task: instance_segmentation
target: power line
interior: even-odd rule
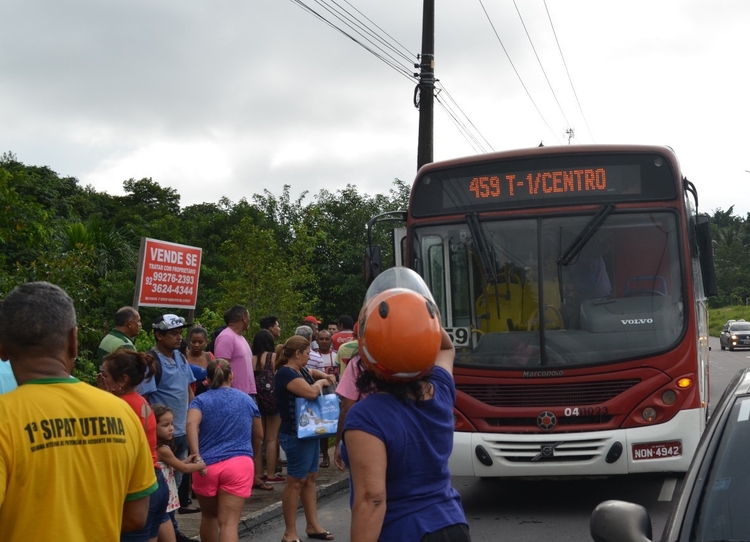
[[[482,134],[456,101],[442,82],[438,80],[436,83],[438,91],[435,96],[442,107],[443,107],[454,122],[459,130],[474,149],[484,153],[495,150],[490,143]],[[459,115],[453,111],[454,106],[465,119],[468,124],[458,119]],[[445,96],[450,103],[442,99],[441,94],[445,94]],[[480,137],[484,144],[479,141]],[[473,140],[476,146],[471,143]]]
[[[406,54],[380,36],[373,30],[368,28],[366,24],[353,15],[334,0],[327,0],[337,7],[333,8],[326,4],[325,0],[314,0],[319,4],[324,7],[333,14],[334,11],[338,12],[335,15],[346,24],[352,28],[357,27],[364,30],[365,33],[369,35],[389,49],[396,55],[401,57],[408,62],[413,64],[416,55],[407,51]],[[355,29],[361,35],[365,37],[363,33]],[[355,23],[352,26],[351,22]]]
[[[326,10],[330,12],[359,35],[372,44],[372,47],[364,43],[348,32],[327,19],[321,14],[306,4],[301,0],[289,0],[313,15],[332,28],[339,32],[353,41],[395,70],[408,79],[413,81],[415,77],[411,66],[406,66],[392,56],[359,31],[331,10],[330,6],[323,6]],[[320,4],[318,0],[315,1]]]
[[[547,6],[546,0],[543,1],[557,46],[561,56],[564,67],[580,112],[588,132],[594,142],[596,141],[590,129],[578,97],[561,48],[549,10]]]
[[[552,129],[531,95],[528,89],[522,79],[502,41],[482,1],[483,0],[478,0],[499,43],[524,90],[532,103],[538,114],[550,132],[559,144],[561,143],[555,132]]]
[[[382,61],[402,75],[413,81],[417,76],[411,69],[415,67],[414,62],[417,57],[354,6],[347,0],[342,0],[378,30],[381,34],[374,30],[359,18],[334,0],[313,0],[327,12],[351,30],[347,30],[342,28],[322,14],[300,0],[289,0],[293,3],[316,17],[329,26],[350,39]],[[444,86],[440,85],[436,90],[436,99],[461,134],[477,152],[487,152],[485,145],[491,149],[492,147],[463,111]],[[440,92],[444,92],[451,104],[439,97]],[[404,64],[403,60],[411,63],[411,65]],[[368,43],[363,43],[357,36]],[[480,143],[480,137],[485,143]]]
[[[389,38],[392,42],[396,44],[404,50],[410,59],[416,58],[418,56],[410,51],[398,41],[380,27],[349,2],[348,0],[344,0],[345,2],[377,28],[379,30]]]
[[[438,93],[435,98],[437,103],[442,108],[459,132],[473,149],[475,153],[486,153],[487,151],[481,144],[477,138],[457,116],[445,102]]]
[[[567,118],[549,79],[534,45],[523,18],[517,5],[516,0],[513,0],[513,3],[520,20],[536,58],[538,62],[546,81],[562,115],[568,128],[571,128],[571,125]]]
[[[344,10],[342,14],[322,0],[314,0],[316,2],[376,48],[382,52],[391,61],[387,61],[382,55],[374,53],[374,51],[360,41],[355,39],[354,41],[371,52],[377,57],[384,61],[404,74],[410,79],[416,77],[412,70],[416,55],[405,55],[372,30],[364,23]],[[382,45],[396,55],[404,59],[408,63],[405,64],[398,60],[392,55],[384,50],[378,43]],[[342,9],[333,1],[337,8]],[[341,31],[335,24],[334,28]],[[373,37],[375,41],[371,40],[369,36]]]

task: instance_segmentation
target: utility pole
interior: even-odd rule
[[[434,100],[435,79],[434,72],[434,42],[435,0],[423,0],[422,50],[419,64],[414,66],[420,68],[420,76],[419,83],[415,92],[415,104],[419,110],[419,123],[417,169],[433,161]]]

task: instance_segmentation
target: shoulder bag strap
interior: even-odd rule
[[[307,383],[311,385],[315,382],[313,378],[306,367],[301,368],[301,373],[303,377],[307,382]]]
[[[153,376],[155,383],[158,389],[161,378],[162,369],[161,360],[160,356],[155,348],[152,348],[148,353],[152,355],[155,360],[155,373]]]

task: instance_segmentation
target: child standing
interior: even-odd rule
[[[176,537],[173,526],[168,515],[180,507],[178,492],[174,473],[175,469],[185,474],[196,472],[205,473],[206,464],[195,454],[190,455],[183,460],[178,459],[173,452],[174,417],[171,409],[163,404],[153,404],[152,408],[156,421],[156,427],[158,464],[169,487],[169,503],[159,531],[159,542],[170,542],[175,541]]]

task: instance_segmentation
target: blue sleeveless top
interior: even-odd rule
[[[459,494],[451,485],[448,461],[453,446],[455,385],[451,375],[441,367],[434,367],[430,381],[434,387],[434,397],[419,406],[412,404],[407,405],[387,393],[373,394],[353,405],[347,414],[344,430],[361,430],[374,436],[385,443],[387,457],[386,485],[387,509],[379,541],[418,541],[426,534],[454,524],[468,524],[461,503]],[[349,467],[349,458],[344,445],[341,456]]]

